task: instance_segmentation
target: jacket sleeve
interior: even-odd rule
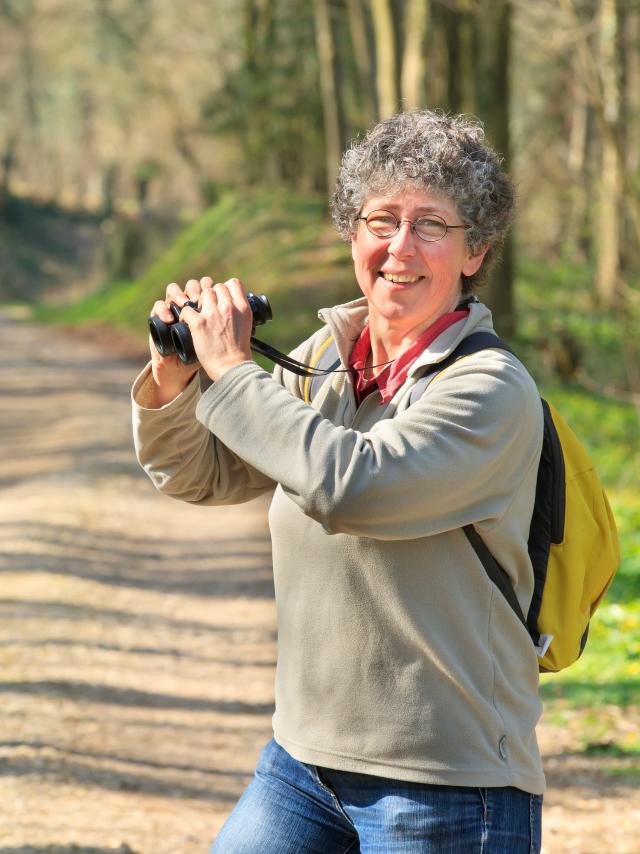
[[[171,497],[191,503],[214,504],[237,504],[245,502],[273,489],[276,485],[270,476],[246,461],[243,454],[236,454],[196,418],[196,407],[201,396],[201,384],[199,376],[195,376],[185,391],[173,401],[159,409],[147,407],[152,379],[149,364],[134,381],[131,395],[134,443],[137,459],[158,490]],[[276,364],[273,374],[275,382],[287,388],[289,394],[302,398],[302,381],[295,375],[284,371]],[[309,359],[326,333],[321,330],[299,346],[292,354],[296,359]],[[260,414],[253,411],[252,416],[258,426],[261,422]],[[204,375],[205,385],[212,386],[211,381]]]
[[[532,468],[538,463],[542,439],[542,411],[536,386],[517,360],[503,352],[483,351],[455,364],[433,382],[423,397],[394,418],[382,418],[368,433],[332,424],[314,409],[294,397],[252,362],[236,366],[203,395],[195,410],[198,420],[245,460],[282,486],[287,495],[309,516],[320,522],[329,533],[341,532],[380,539],[410,539],[455,529],[469,523],[499,524],[525,479],[530,489]]]
[[[246,462],[226,446],[195,418],[195,411],[200,395],[200,386],[197,374],[184,392],[168,404],[158,409],[150,409],[144,405],[148,397],[148,384],[153,381],[148,366],[135,381],[132,391],[132,411],[134,444],[138,460],[158,490],[171,497],[188,502],[214,504],[236,504],[248,501],[273,488],[275,484],[269,476]]]

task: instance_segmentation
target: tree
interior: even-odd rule
[[[401,83],[402,106],[405,110],[416,109],[424,106],[424,87],[427,63],[426,59],[425,44],[430,18],[430,0],[408,0],[406,6],[404,45],[405,45],[402,60]]]
[[[371,6],[375,37],[376,55],[376,85],[378,100],[379,118],[385,118],[395,113],[399,107],[400,89],[396,48],[397,36],[391,4],[391,0],[371,0]]]
[[[475,0],[458,0],[452,5],[441,6],[439,15],[444,31],[444,39],[446,46],[446,83],[447,105],[452,112],[472,113],[475,108],[475,96],[474,87],[476,54],[475,31],[476,25]]]
[[[224,141],[240,154],[235,163],[236,183],[278,185],[305,190],[326,189],[323,119],[323,104],[319,85],[320,79],[313,8],[303,0],[245,0],[245,14],[242,21],[242,52],[237,54],[237,40],[233,42],[220,74],[220,83],[200,101],[201,132],[205,141]]]
[[[511,5],[509,0],[478,0],[476,8],[476,63],[474,71],[476,112],[485,123],[488,139],[504,159],[505,169],[510,170],[510,87]],[[513,281],[514,264],[513,251],[513,238],[509,235],[504,245],[500,264],[493,269],[487,289],[486,300],[492,309],[497,328],[505,337],[513,336],[515,329],[515,315]]]
[[[0,79],[0,88],[2,92],[3,136],[1,161],[2,165],[1,191],[3,204],[10,191],[12,177],[19,163],[18,152],[21,147],[27,149],[34,161],[39,160],[40,132],[40,119],[38,83],[36,68],[36,50],[34,44],[33,0],[25,0],[21,3],[11,0],[3,0],[0,4],[0,22],[4,31],[3,48],[5,55],[4,73]]]
[[[367,127],[374,119],[377,114],[376,91],[374,84],[374,71],[372,59],[373,47],[368,25],[368,21],[363,4],[363,0],[346,0],[346,7],[350,39],[350,46],[355,66],[355,82],[358,98],[358,109],[355,117],[355,124],[360,127]]]
[[[314,6],[317,50],[319,60],[320,86],[322,97],[326,159],[326,174],[328,188],[334,185],[345,142],[344,120],[342,102],[342,84],[330,8],[328,0],[314,0]]]
[[[602,117],[606,130],[602,138],[602,163],[599,192],[598,225],[597,229],[598,243],[596,282],[597,291],[603,304],[611,306],[616,295],[620,265],[621,233],[620,215],[622,190],[620,152],[617,140],[620,118],[620,72],[617,53],[618,34],[616,0],[600,0],[599,15],[599,47],[603,108]]]

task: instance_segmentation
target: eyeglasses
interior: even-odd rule
[[[459,225],[450,225],[438,215],[432,214],[418,218],[412,221],[405,219],[400,219],[390,211],[382,210],[375,210],[367,215],[358,217],[358,221],[363,219],[369,232],[379,238],[389,238],[395,235],[403,222],[408,222],[412,233],[425,242],[437,242],[445,237],[449,229],[461,228],[466,230],[469,226]]]

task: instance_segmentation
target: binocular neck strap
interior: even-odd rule
[[[267,344],[258,340],[252,336],[250,340],[252,350],[257,353],[269,359],[283,368],[303,377],[310,377],[327,374],[333,372],[314,368],[298,361]]]
[[[285,354],[265,343],[260,341],[252,336],[250,340],[252,350],[257,353],[269,359],[283,368],[303,377],[325,376],[331,373],[348,372],[349,369],[341,368],[330,368],[326,370],[313,367],[300,362]],[[472,303],[477,303],[479,299],[474,295],[470,295],[462,299],[456,307],[456,310],[466,308]],[[392,363],[394,360],[389,361],[372,367],[382,367]]]
[[[317,368],[298,361],[267,344],[253,337],[250,338],[251,349],[255,352],[269,359],[283,368],[303,377],[312,377],[325,376],[332,373],[348,373],[351,369],[349,368],[337,368],[333,367],[326,369]],[[372,367],[376,368],[383,367],[390,364],[396,360],[388,360],[390,361]],[[365,369],[353,369],[360,371]]]

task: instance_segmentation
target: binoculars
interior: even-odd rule
[[[156,316],[149,317],[148,321],[151,337],[154,344],[161,356],[168,356],[175,353],[184,364],[192,364],[198,360],[194,348],[191,333],[187,324],[179,320],[180,312],[182,308],[175,303],[171,303],[170,309],[175,321],[168,324]],[[253,328],[263,324],[272,319],[272,309],[265,294],[259,295],[250,292],[246,294],[253,316]],[[199,311],[197,303],[188,300],[185,305]]]

